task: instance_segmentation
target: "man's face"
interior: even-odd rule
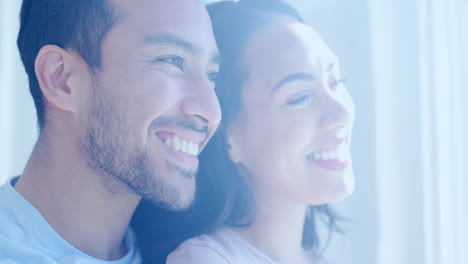
[[[111,192],[119,192],[129,188],[144,198],[165,207],[176,210],[186,208],[193,199],[195,191],[195,177],[198,166],[198,155],[216,129],[221,118],[220,108],[214,90],[213,78],[218,70],[217,50],[211,27],[211,22],[201,1],[187,0],[147,0],[133,1],[120,0],[111,2],[122,18],[111,30],[101,44],[101,66],[93,76],[93,88],[89,100],[84,103],[87,118],[84,122],[86,127],[83,149],[89,165],[95,171],[102,176]]]

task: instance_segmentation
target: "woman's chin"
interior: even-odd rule
[[[343,179],[328,186],[323,186],[320,189],[320,194],[315,193],[314,197],[310,197],[310,205],[316,205],[331,204],[341,202],[348,198],[354,191],[355,186],[354,177],[351,171],[350,173],[346,173],[343,177]]]

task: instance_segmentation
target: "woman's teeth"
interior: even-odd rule
[[[308,155],[309,159],[314,160],[323,160],[321,161],[335,160],[346,161],[350,159],[350,155],[346,144],[342,144],[336,148],[325,150],[314,152]]]
[[[191,156],[197,156],[199,153],[199,144],[195,143],[183,138],[179,138],[178,136],[174,135],[171,137],[166,138],[165,142],[167,146],[171,147],[173,150],[184,153],[185,154]]]

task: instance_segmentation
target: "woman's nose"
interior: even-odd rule
[[[326,130],[331,130],[342,127],[347,126],[351,120],[354,112],[354,106],[352,101],[350,97],[344,98],[332,96],[328,96],[324,103],[323,108],[323,113],[321,119],[321,127]]]

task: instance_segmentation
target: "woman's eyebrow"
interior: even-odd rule
[[[273,93],[277,90],[284,85],[289,82],[296,81],[311,81],[315,80],[315,76],[311,73],[307,72],[297,72],[299,73],[295,73],[288,75],[275,84],[272,90],[272,94]]]

